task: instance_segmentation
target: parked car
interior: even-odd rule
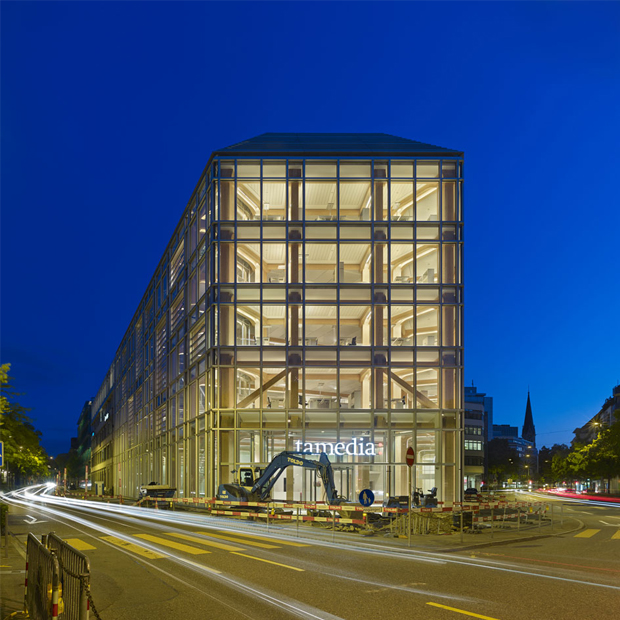
[[[476,501],[480,501],[481,497],[476,488],[471,487],[464,490],[464,501],[470,501],[468,502]]]

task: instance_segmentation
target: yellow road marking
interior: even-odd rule
[[[575,535],[575,537],[584,538],[589,538],[600,532],[600,529],[587,529]]]
[[[295,567],[268,560],[254,556],[236,552],[232,552],[232,554],[268,563],[283,567],[300,572],[305,572],[305,570],[300,568]]]
[[[72,538],[70,539],[66,539],[63,541],[70,545],[79,551],[92,550],[97,548],[77,538]]]
[[[486,620],[496,620],[498,619],[466,611],[435,603],[429,602],[426,604],[429,605],[441,608],[462,614],[481,619]]]
[[[611,538],[614,539],[620,539],[620,529],[618,529],[612,536]]]
[[[199,532],[202,534],[220,539],[226,540],[237,543],[241,543],[245,545],[253,546],[266,549],[274,549],[279,548],[278,546],[255,542],[253,541],[240,540],[229,536],[207,532]]]
[[[297,547],[308,547],[312,545],[294,542],[286,541],[278,539],[274,539],[269,537],[253,535],[239,532],[236,532],[232,535],[237,536],[247,537],[255,539],[262,540],[279,544]]]
[[[210,546],[228,551],[241,551],[246,550],[242,547],[234,546],[207,540],[203,538],[198,537],[180,533],[166,533],[166,535],[182,539],[199,544]]]
[[[101,539],[129,551],[150,559],[158,559],[165,558],[166,556],[144,548],[116,537],[110,536],[103,536]]]
[[[183,552],[195,555],[212,553],[210,551],[201,549],[180,543],[175,542],[147,534],[135,534],[136,537],[153,542],[158,544],[176,549]]]

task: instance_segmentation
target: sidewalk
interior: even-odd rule
[[[9,516],[9,534],[7,538],[3,535],[0,550],[0,619],[3,620],[12,613],[24,611],[24,591],[26,560],[26,553],[25,546],[15,536],[16,531],[22,532],[24,524],[23,522],[24,516],[19,509],[11,506]],[[8,538],[8,547],[4,544]],[[20,617],[17,613],[15,617]]]
[[[558,515],[553,521],[546,517],[540,521],[532,520],[519,526],[515,523],[495,522],[491,529],[491,522],[483,522],[472,532],[465,530],[462,535],[459,530],[448,533],[411,534],[411,549],[436,553],[456,553],[484,547],[563,536],[584,528],[582,521],[572,517]],[[298,528],[294,522],[278,521],[271,523],[267,530],[261,526],[260,531],[267,536],[277,537],[280,533],[294,540],[298,536],[304,539],[323,542],[332,541],[353,546],[358,541],[395,548],[405,549],[409,547],[409,541],[406,534],[397,535],[386,530],[378,531],[364,530],[353,533],[340,530],[332,530],[330,525],[305,523]],[[256,531],[256,522],[235,520],[233,524],[241,530]],[[232,525],[233,520],[222,516],[222,520]]]
[[[495,525],[492,529],[489,524],[484,529],[473,532],[465,531],[461,535],[460,531],[449,534],[441,534],[411,535],[411,547],[420,550],[442,553],[455,553],[478,548],[561,536],[580,530],[584,527],[581,521],[573,517],[563,518],[563,524],[558,520],[553,523],[553,529],[549,521],[542,521],[540,528],[538,524],[522,525],[519,530],[516,525],[501,527]],[[398,538],[399,546],[407,546],[409,541],[405,538]],[[379,538],[379,534],[371,538]]]

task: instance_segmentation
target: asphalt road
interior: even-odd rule
[[[23,541],[30,530],[38,536],[53,530],[90,557],[93,599],[103,620],[155,620],[160,618],[269,620],[282,618],[368,620],[403,618],[452,619],[471,617],[492,620],[616,619],[620,608],[620,535],[620,509],[562,502],[564,511],[572,511],[587,525],[584,530],[556,538],[489,547],[460,554],[431,553],[408,549],[389,540],[363,538],[354,534],[333,534],[301,527],[298,538],[294,524],[275,527],[189,513],[161,511],[49,497],[16,497],[10,529]],[[588,537],[577,535],[598,529]]]

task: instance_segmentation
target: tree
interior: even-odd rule
[[[607,480],[607,488],[610,489],[610,478],[620,475],[620,412],[615,412],[616,421],[608,428],[601,431],[593,441],[586,445],[575,444],[567,456],[563,464],[558,462],[558,473],[563,472],[565,478],[584,480]]]
[[[501,483],[506,478],[519,476],[520,460],[516,449],[511,447],[508,440],[503,438],[496,438],[489,442],[487,455],[488,461],[488,470],[493,476],[497,483]]]
[[[0,366],[0,407],[1,411],[0,420],[0,440],[4,441],[5,459],[5,470],[14,475],[18,484],[23,483],[29,478],[46,476],[49,472],[48,467],[48,456],[40,444],[41,433],[35,429],[30,418],[26,415],[27,409],[15,402],[15,398],[19,395],[10,384],[11,379],[8,375],[10,364]]]
[[[550,448],[544,446],[540,449],[538,458],[539,466],[539,477],[540,481],[548,484],[552,484],[565,478],[565,471],[558,475],[554,468],[554,462],[556,469],[560,469],[560,465],[563,463],[570,451],[570,447],[565,444],[555,444]]]

